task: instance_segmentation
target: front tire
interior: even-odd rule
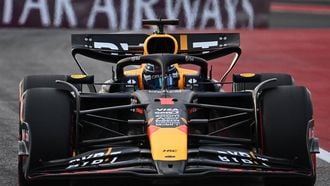
[[[71,91],[71,90],[69,87],[62,84],[56,83],[56,80],[66,81],[67,80],[67,76],[65,75],[29,75],[31,76],[26,76],[20,83],[20,97],[26,90],[34,88],[53,88]],[[81,90],[81,84],[74,84],[78,90]]]
[[[296,165],[298,165],[308,170],[310,170],[312,175],[308,177],[299,179],[292,179],[288,180],[284,179],[270,179],[266,180],[266,185],[274,185],[274,180],[276,180],[276,184],[281,185],[291,184],[292,185],[301,185],[310,186],[314,185],[316,177],[313,162],[310,158],[314,155],[310,153],[308,142],[309,138],[308,134],[309,130],[309,124],[313,119],[313,114],[312,103],[309,92],[305,87],[291,86],[278,86],[278,87],[266,90],[261,94],[261,104],[263,136],[263,153],[268,156],[292,160],[294,160]]]
[[[18,164],[19,174],[19,186],[31,186],[48,185],[54,182],[32,182],[27,179],[27,176],[32,169],[39,167],[46,161],[70,157],[72,153],[72,141],[71,137],[72,123],[72,115],[73,111],[72,104],[72,97],[68,91],[60,90],[53,88],[34,88],[27,90],[22,99],[23,102],[21,111],[22,116],[22,120],[20,124],[20,134],[22,134],[22,130],[23,122],[27,123],[28,127],[28,139],[26,142],[29,153],[29,156],[19,156]]]

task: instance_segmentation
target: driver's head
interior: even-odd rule
[[[178,87],[178,83],[179,75],[177,70],[175,66],[174,65],[170,65],[167,70],[167,72],[163,78],[162,75],[161,68],[159,65],[155,65],[149,63],[145,65],[143,72],[143,76],[144,88],[147,89],[160,89],[162,88],[163,80],[165,81],[165,84],[169,89]]]

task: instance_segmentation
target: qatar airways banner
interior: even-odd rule
[[[270,0],[0,0],[0,27],[19,27],[68,28],[106,28],[114,31],[127,30],[138,30],[142,28],[141,19],[153,19],[164,18],[171,19],[176,18],[180,20],[180,27],[191,29],[203,29],[209,27],[218,29],[253,28],[268,27],[268,19]]]

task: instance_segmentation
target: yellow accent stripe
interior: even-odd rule
[[[78,74],[74,75],[71,75],[71,78],[76,79],[82,79],[88,77],[86,75]]]
[[[177,54],[178,50],[178,43],[176,39],[171,35],[167,34],[155,34],[151,35],[145,39],[143,46],[144,48],[144,55],[148,55],[149,54],[147,48],[149,40],[153,39],[154,38],[169,38],[173,40],[175,46],[173,54]]]
[[[250,155],[253,159],[257,159],[256,158],[253,152],[250,152]]]
[[[180,49],[183,50],[188,50],[187,35],[180,35]]]
[[[106,156],[110,155],[110,154],[112,150],[112,148],[110,146],[107,150],[106,154],[104,155]],[[106,157],[105,162],[109,161],[109,158],[107,158]]]
[[[242,77],[247,77],[245,78],[253,77],[256,75],[253,73],[243,73],[239,75]]]
[[[111,153],[112,149],[110,146],[107,150],[106,155],[109,155]]]

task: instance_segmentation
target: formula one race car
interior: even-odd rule
[[[51,185],[77,185],[103,183],[114,185],[127,185],[140,183],[153,184],[192,184],[221,183],[227,178],[256,179],[266,185],[314,185],[316,176],[316,162],[315,155],[318,151],[318,142],[313,133],[314,123],[311,97],[307,88],[295,85],[292,77],[288,74],[274,73],[258,73],[232,74],[232,81],[225,80],[238,60],[241,53],[238,33],[182,33],[168,34],[164,33],[164,26],[177,24],[178,20],[160,20],[144,20],[144,25],[155,25],[159,27],[152,35],[138,34],[80,34],[72,35],[72,56],[83,74],[77,75],[35,75],[25,77],[20,84],[20,109],[18,165],[20,186]],[[77,59],[77,54],[114,64],[116,68],[112,70],[112,79],[105,82],[95,82],[93,75],[89,75]],[[235,56],[220,80],[214,80],[207,60],[213,60],[230,54]],[[231,84],[232,91],[224,91],[224,84]]]

